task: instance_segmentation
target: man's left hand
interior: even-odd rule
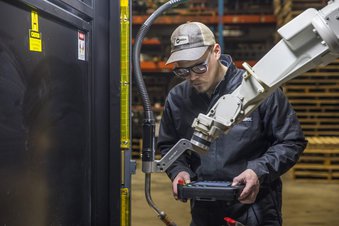
[[[251,169],[247,169],[239,175],[233,179],[232,187],[233,186],[240,184],[244,184],[245,186],[238,199],[241,203],[246,204],[251,204],[255,202],[257,195],[259,191],[260,184],[258,178],[258,177],[255,172]]]

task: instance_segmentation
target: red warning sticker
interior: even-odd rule
[[[86,46],[85,37],[85,33],[79,31],[78,34],[78,59],[81,60],[85,61],[86,59]]]

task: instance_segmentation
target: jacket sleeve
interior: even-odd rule
[[[248,161],[247,168],[253,170],[257,175],[260,181],[272,182],[286,172],[296,163],[307,144],[299,122],[296,115],[295,111],[293,110],[286,97],[280,89],[279,89],[271,95],[259,108],[260,114],[262,118],[268,139],[271,141],[271,145],[261,156],[254,160]]]
[[[160,125],[158,141],[157,143],[158,151],[159,149],[163,157],[182,137],[179,136],[176,127],[176,123],[173,116],[174,112],[174,107],[170,96],[168,96],[165,105]],[[167,174],[171,180],[175,180],[174,179],[180,171],[185,171],[189,173],[191,178],[195,178],[195,173],[190,169],[189,164],[190,155],[186,152],[179,157],[166,171]]]

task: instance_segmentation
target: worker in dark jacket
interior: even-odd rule
[[[207,153],[200,156],[194,152],[188,151],[170,166],[167,173],[172,181],[173,193],[176,199],[178,179],[187,183],[194,180],[225,181],[232,181],[233,185],[240,184],[245,185],[238,202],[231,203],[222,201],[191,201],[192,226],[216,226],[227,225],[223,217],[230,217],[248,226],[263,225],[282,225],[281,213],[282,193],[282,185],[280,177],[294,165],[307,144],[295,113],[282,91],[279,89],[270,96],[253,112],[241,122],[230,129],[228,133],[213,141]],[[193,132],[192,123],[199,113],[206,114],[221,96],[232,92],[240,85],[244,71],[235,67],[230,55],[222,55],[220,45],[215,42],[214,36],[210,29],[203,24],[196,22],[189,22],[178,27],[171,36],[171,56],[166,63],[174,63],[174,73],[186,80],[172,88],[167,98],[161,122],[158,143],[158,147],[163,155],[178,141],[182,138],[191,139]]]

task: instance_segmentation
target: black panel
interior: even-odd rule
[[[0,176],[0,225],[32,225],[36,226],[57,225],[69,226],[74,225],[120,225],[120,187],[121,183],[120,124],[120,72],[119,1],[83,0],[53,0],[49,1],[33,0],[0,0]],[[42,52],[29,52],[29,29],[31,29],[31,9],[36,9],[39,15],[39,31],[42,37]],[[86,61],[78,60],[78,30],[86,33]]]
[[[92,173],[93,177],[92,204],[92,225],[104,226],[109,225],[117,226],[120,225],[120,198],[121,176],[120,128],[120,31],[120,14],[119,1],[113,0],[107,1],[108,5],[103,4],[101,0],[94,2],[94,10],[95,18],[93,24],[93,59],[93,65],[98,65],[93,68],[94,77],[92,82],[93,96],[93,100],[92,116],[93,126],[91,130],[93,134],[92,139],[92,146],[94,151],[92,157],[93,162]]]
[[[93,68],[94,76],[91,86],[94,93],[93,97],[92,120],[93,121],[92,128],[92,150],[93,148],[92,159],[93,165],[92,172],[93,178],[92,183],[93,187],[92,194],[93,199],[92,202],[93,207],[92,212],[92,225],[100,226],[109,225],[111,215],[110,212],[110,193],[111,189],[109,182],[109,167],[110,161],[109,157],[110,151],[110,138],[109,133],[110,129],[109,120],[109,108],[110,104],[109,95],[110,95],[109,88],[109,43],[108,39],[109,9],[106,5],[100,4],[100,0],[95,2],[95,18],[93,26],[93,33],[96,33],[93,37],[93,46],[92,55],[96,57],[93,58],[93,65],[99,65]],[[119,215],[119,213],[114,213],[115,215]]]
[[[42,53],[29,51],[28,36],[31,25],[31,11],[28,7],[18,4],[13,5],[9,3],[0,1],[0,153],[0,225],[33,225],[37,226],[56,225],[89,225],[91,221],[90,191],[91,187],[91,172],[89,140],[89,129],[90,121],[89,114],[90,102],[88,96],[89,67],[88,62],[78,60],[78,29],[49,16],[45,13],[39,13],[39,31],[42,35],[43,49]]]
[[[113,214],[110,219],[110,225],[120,225],[120,198],[121,176],[121,167],[120,136],[120,65],[120,1],[116,1],[112,0],[110,5],[110,9],[114,12],[110,15],[110,26],[109,34],[111,38],[110,39],[109,63],[110,67],[110,92],[111,98],[110,103],[110,128],[111,126],[110,135],[111,139],[110,140],[111,153],[110,154],[110,181],[111,195],[110,199],[111,209],[111,214]]]

